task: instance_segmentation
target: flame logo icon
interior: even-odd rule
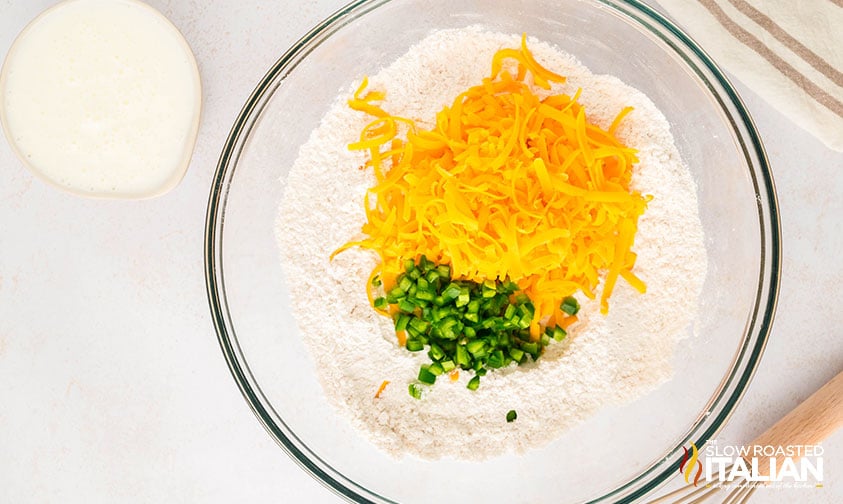
[[[702,474],[702,463],[698,460],[699,456],[698,449],[694,443],[691,443],[691,451],[689,452],[688,448],[684,448],[684,456],[679,466],[679,472],[684,475],[685,482],[691,485],[691,477],[694,472],[694,468],[696,467],[696,473],[693,478],[693,485],[696,487]]]

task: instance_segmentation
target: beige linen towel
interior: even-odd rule
[[[773,106],[834,150],[843,151],[843,0],[657,0],[660,5],[708,52],[719,65],[746,84]]]

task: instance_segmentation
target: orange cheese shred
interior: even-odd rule
[[[406,331],[396,331],[397,343],[398,341],[399,346],[406,346],[407,336]]]
[[[384,380],[379,387],[374,397],[376,399],[380,398],[381,394],[390,383],[390,381],[386,380]]]
[[[369,152],[366,167],[374,170],[376,183],[369,189],[364,201],[367,221],[362,228],[363,238],[340,247],[335,254],[353,245],[376,251],[382,261],[377,268],[386,288],[403,269],[403,260],[423,255],[437,263],[451,265],[452,277],[480,282],[489,279],[511,279],[530,297],[537,310],[529,330],[535,339],[546,325],[568,326],[577,320],[560,311],[561,300],[579,291],[591,299],[604,278],[600,302],[602,313],[608,312],[610,297],[619,276],[642,293],[647,287],[632,271],[636,256],[632,250],[637,223],[650,199],[629,187],[633,169],[638,160],[635,151],[622,144],[614,135],[621,122],[633,109],[623,108],[607,130],[592,124],[579,100],[581,89],[572,96],[552,93],[554,84],[563,83],[566,78],[543,67],[529,51],[524,35],[520,48],[503,48],[493,56],[491,75],[462,93],[436,115],[435,126],[425,131],[410,120],[390,115],[377,104],[386,97],[383,92],[368,91],[366,78],[349,101],[350,108],[376,117],[348,148]]]

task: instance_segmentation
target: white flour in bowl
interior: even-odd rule
[[[620,279],[612,297],[609,315],[599,315],[599,302],[586,300],[566,342],[550,345],[537,363],[489,372],[475,392],[465,387],[472,374],[464,371],[455,383],[444,376],[418,400],[408,395],[407,384],[415,381],[427,352],[411,353],[398,346],[391,319],[377,315],[368,303],[365,286],[376,259],[372,253],[352,248],[329,261],[330,252],[359,235],[364,219],[363,196],[374,180],[370,170],[360,170],[365,155],[347,150],[371,118],[346,106],[353,88],[339,98],[303,147],[287,178],[284,197],[280,206],[277,232],[281,255],[300,332],[315,361],[324,390],[330,401],[377,445],[395,455],[408,453],[427,458],[448,456],[475,460],[545,445],[604,406],[634,401],[671,377],[674,348],[695,317],[706,270],[706,257],[693,180],[675,149],[667,121],[646,96],[611,76],[593,75],[573,57],[534,40],[528,44],[539,63],[569,79],[551,92],[573,94],[579,86],[589,120],[605,128],[625,105],[635,108],[616,133],[621,141],[640,152],[632,184],[639,192],[654,195],[639,223],[634,249],[638,256],[634,272],[647,283],[647,294],[639,294]],[[518,47],[520,37],[467,29],[436,32],[370,79],[369,89],[386,90],[387,98],[381,107],[393,114],[414,119],[420,127],[430,127],[436,112],[490,73],[492,55],[501,47]],[[509,410],[517,410],[518,420],[508,424],[504,418]],[[384,380],[391,381],[378,398],[373,397]]]

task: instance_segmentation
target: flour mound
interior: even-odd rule
[[[465,387],[472,374],[464,371],[456,382],[441,378],[418,400],[408,395],[407,384],[414,381],[427,352],[410,353],[397,345],[391,321],[376,314],[367,301],[365,283],[377,259],[372,253],[353,249],[327,260],[333,250],[358,235],[365,220],[363,196],[373,182],[370,170],[360,170],[365,155],[346,149],[371,119],[346,107],[354,86],[339,98],[301,149],[285,181],[285,194],[280,206],[277,232],[283,267],[290,283],[291,302],[303,340],[313,356],[325,393],[334,406],[377,445],[393,455],[411,454],[425,458],[481,459],[543,446],[608,404],[627,404],[671,378],[674,349],[696,316],[707,261],[693,180],[676,150],[666,119],[646,96],[612,76],[592,74],[573,57],[534,39],[529,45],[539,63],[569,78],[564,85],[555,85],[552,92],[572,95],[581,86],[581,100],[591,121],[605,128],[625,105],[635,107],[616,133],[621,141],[639,151],[640,162],[631,181],[635,189],[654,197],[640,221],[633,251],[639,254],[634,271],[649,287],[642,296],[620,279],[612,296],[609,316],[599,315],[599,301],[584,301],[579,320],[564,344],[551,344],[537,363],[489,372],[476,392]],[[436,113],[458,94],[488,76],[492,55],[502,47],[518,47],[520,37],[469,29],[435,32],[370,79],[370,88],[388,92],[383,108],[395,115],[412,118],[422,127],[431,127]],[[507,424],[505,414],[516,409],[519,420]],[[385,379],[391,381],[377,400],[373,396]]]

